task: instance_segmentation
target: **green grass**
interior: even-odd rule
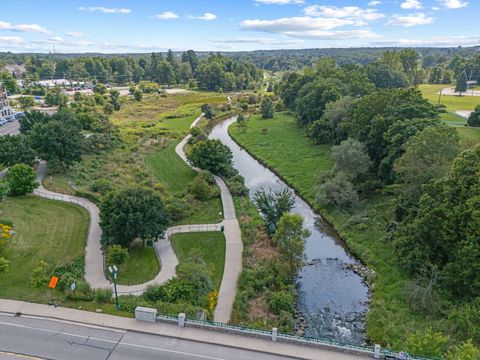
[[[189,167],[175,152],[175,148],[179,141],[174,141],[166,148],[146,157],[146,163],[152,170],[155,176],[161,183],[165,184],[168,191],[176,192],[180,192],[185,190],[190,182],[196,177],[196,172]]]
[[[153,279],[160,272],[160,266],[155,251],[153,247],[144,247],[140,246],[134,246],[129,249],[129,256],[126,262],[118,266],[119,270],[117,279],[119,284],[128,285],[141,284]]]
[[[453,112],[460,110],[475,110],[476,105],[480,104],[480,97],[474,97],[466,95],[462,96],[442,95],[440,98],[440,103],[445,105],[448,111]],[[424,97],[434,104],[438,104],[439,98],[439,92],[443,89],[450,86],[448,85],[439,85],[423,84],[418,86],[421,91]]]
[[[203,202],[199,202],[195,201],[193,205],[193,210],[192,214],[181,220],[175,223],[175,225],[188,224],[213,224],[221,222],[223,219],[223,215],[219,214],[224,211],[220,197],[216,197]]]
[[[314,146],[302,129],[298,127],[293,117],[286,113],[277,113],[273,119],[264,120],[258,115],[252,116],[248,123],[248,131],[241,135],[235,125],[230,127],[231,133],[237,141],[256,157],[262,160],[273,168],[281,172],[283,178],[290,184],[296,184],[297,188],[302,189],[306,197],[313,197],[313,191],[321,173],[331,168],[332,164],[330,157],[330,145]],[[266,132],[262,131],[267,128]]]
[[[480,128],[467,127],[463,126],[456,126],[457,130],[460,135],[462,148],[466,149],[474,146],[480,143]]]
[[[441,115],[440,113],[440,117],[446,124],[450,125],[459,126],[463,126],[467,124],[467,123],[466,119],[465,119],[460,116],[453,113],[442,113]]]
[[[192,233],[176,234],[171,237],[172,244],[178,257],[180,262],[192,256],[199,256],[205,260],[210,271],[215,288],[218,290],[220,286],[223,275],[225,260],[225,238],[223,232],[204,232],[200,233]]]
[[[447,332],[450,325],[445,319],[423,316],[410,309],[405,296],[405,285],[409,279],[408,275],[397,266],[394,250],[384,242],[385,229],[393,208],[391,197],[381,194],[362,202],[356,213],[351,214],[343,213],[334,209],[320,209],[314,198],[314,188],[320,174],[331,167],[328,146],[318,147],[312,145],[301,130],[296,127],[293,117],[283,114],[277,114],[274,119],[266,121],[253,116],[248,123],[248,131],[244,134],[239,133],[236,126],[232,125],[230,132],[240,144],[275,171],[300,193],[306,200],[334,226],[339,234],[346,242],[350,250],[377,273],[372,292],[371,306],[367,318],[367,334],[371,341],[390,348],[403,349],[406,336],[410,331],[430,325],[433,329]],[[261,134],[261,128],[268,128],[267,134]],[[351,220],[355,217],[362,219],[356,223]]]
[[[0,275],[0,281],[1,297],[28,301],[43,302],[48,299],[48,288],[38,289],[31,284],[31,272],[38,264],[40,260],[44,260],[52,267],[77,259],[84,257],[89,218],[87,211],[80,207],[62,202],[47,200],[32,196],[27,197],[9,198],[0,203],[0,218],[11,220],[14,224],[16,233],[13,238],[7,241],[4,249],[0,251],[0,255],[11,261],[9,271]]]

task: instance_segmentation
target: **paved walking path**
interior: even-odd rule
[[[221,177],[215,176],[215,180],[221,191],[221,196],[223,207],[224,221],[218,224],[182,225],[168,228],[163,239],[155,243],[155,250],[161,266],[161,270],[155,278],[145,283],[136,285],[118,285],[117,289],[120,294],[130,294],[141,295],[149,285],[160,285],[173,278],[176,273],[176,267],[179,262],[170,241],[170,236],[177,233],[219,231],[223,225],[226,242],[225,264],[224,272],[214,315],[214,321],[228,323],[230,318],[236,293],[237,281],[242,269],[242,258],[243,246],[240,227],[236,218],[233,200],[228,188]],[[90,220],[85,257],[85,280],[94,288],[105,288],[112,287],[111,283],[106,277],[104,271],[104,258],[101,247],[100,211],[96,204],[86,199],[68,195],[52,192],[43,187],[42,182],[46,175],[47,164],[42,160],[37,170],[37,180],[40,185],[34,192],[35,195],[45,198],[76,204],[86,209],[90,215]],[[183,148],[192,135],[188,135],[176,146],[176,153],[188,164]],[[203,114],[193,122],[191,127],[196,126],[203,116]],[[197,171],[200,169],[192,167]]]

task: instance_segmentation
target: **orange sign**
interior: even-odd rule
[[[54,276],[53,275],[50,281],[48,286],[50,287],[48,288],[54,289],[56,286],[59,279],[58,277]]]

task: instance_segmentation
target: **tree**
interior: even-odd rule
[[[191,151],[187,154],[187,158],[191,164],[197,167],[211,172],[218,175],[225,176],[230,172],[233,164],[233,155],[229,147],[225,145],[219,140],[207,140],[199,142],[192,147]]]
[[[452,350],[449,351],[446,355],[446,360],[476,360],[480,359],[480,350],[473,344],[471,340],[470,340],[460,345],[455,345]]]
[[[32,96],[23,96],[19,98],[17,100],[22,110],[25,111],[30,108],[34,106],[35,102],[34,97]]]
[[[267,226],[267,231],[270,236],[274,235],[276,231],[278,222],[279,222],[282,216],[292,210],[295,204],[295,198],[288,188],[284,188],[280,190],[266,192],[264,188],[257,190],[254,196],[254,202],[261,214]]]
[[[455,92],[458,92],[460,96],[461,96],[463,92],[466,92],[468,88],[467,81],[467,75],[465,71],[462,71],[458,77],[456,81]]]
[[[110,101],[115,111],[119,111],[121,107],[120,98],[120,94],[118,90],[111,90],[110,93]]]
[[[26,134],[30,131],[32,130],[33,126],[37,123],[45,123],[49,121],[51,117],[47,114],[36,110],[32,110],[34,111],[26,112],[24,116],[20,118],[19,122],[20,126],[20,131],[22,134]]]
[[[449,337],[442,334],[434,331],[429,327],[423,331],[418,331],[411,333],[407,336],[406,342],[406,346],[409,352],[417,355],[428,356],[433,356],[438,357],[442,356],[447,349]]]
[[[126,247],[134,240],[138,238],[142,240],[145,245],[145,240],[151,240],[156,241],[162,238],[171,218],[160,196],[150,190],[137,188],[135,189],[129,189],[118,192],[112,192],[106,195],[100,206],[100,223],[102,230],[102,242],[104,246],[116,244]]]
[[[274,244],[276,245],[279,252],[280,260],[288,265],[290,276],[294,277],[298,272],[302,266],[305,257],[304,250],[306,239],[310,236],[310,232],[303,228],[303,218],[297,214],[290,214],[284,213],[278,223],[273,239]]]
[[[332,130],[328,121],[324,116],[320,119],[315,121],[309,126],[307,130],[307,134],[313,141],[315,145],[324,144],[330,143],[333,137]]]
[[[18,196],[25,195],[32,192],[38,185],[35,172],[32,167],[25,164],[16,164],[9,168],[6,178],[10,189],[10,194],[14,196]]]
[[[215,113],[211,106],[208,104],[204,104],[201,106],[201,110],[203,114],[204,113],[206,118],[209,120],[213,119],[215,117]]]
[[[36,155],[34,150],[32,149],[29,138],[22,134],[12,136],[6,136],[0,137],[0,163],[7,167],[11,166],[18,163],[23,163],[29,165],[33,165],[35,162]]]
[[[97,83],[93,88],[94,93],[97,94],[102,95],[106,94],[108,90],[107,89],[105,85],[101,83]]]
[[[476,106],[475,111],[471,113],[468,119],[468,125],[474,127],[480,127],[480,104]]]
[[[50,106],[57,106],[60,108],[62,108],[66,106],[68,102],[68,97],[64,92],[63,88],[60,87],[60,86],[56,86],[51,89],[48,90],[45,96],[45,103]]]
[[[408,205],[419,200],[422,190],[422,186],[433,180],[441,179],[450,168],[452,163],[460,152],[459,137],[457,130],[446,125],[443,126],[429,127],[418,133],[405,144],[405,152],[396,162],[394,168],[397,175],[397,182],[399,185],[399,192]]]
[[[339,208],[341,210],[348,210],[356,206],[359,200],[359,196],[350,180],[350,177],[341,172],[338,172],[333,175],[322,180],[316,191],[316,197],[317,201],[321,206],[326,207],[331,206]]]
[[[343,141],[338,145],[333,147],[332,150],[331,156],[335,164],[334,169],[335,172],[342,172],[353,180],[367,173],[371,167],[372,163],[367,153],[365,145],[357,140],[353,139],[348,139]]]
[[[273,118],[274,114],[274,104],[271,96],[265,96],[262,101],[261,106],[262,119],[268,119]]]
[[[30,134],[32,146],[38,153],[41,158],[48,161],[55,161],[64,167],[68,167],[81,159],[83,143],[84,138],[81,133],[81,127],[74,114],[68,111],[62,111],[51,117],[49,122],[35,124]]]
[[[369,80],[379,89],[383,89],[402,88],[408,87],[410,83],[407,76],[403,71],[394,69],[388,65],[383,63],[373,63],[367,66],[367,71]]]
[[[327,103],[324,113],[324,117],[329,123],[334,141],[337,144],[346,139],[347,135],[345,131],[345,123],[349,120],[353,102],[355,100],[349,96],[342,96],[339,100],[332,102]]]

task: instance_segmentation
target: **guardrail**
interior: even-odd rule
[[[157,322],[164,322],[172,324],[177,324],[182,327],[188,326],[210,330],[221,331],[240,335],[260,338],[268,340],[308,346],[321,347],[342,352],[353,353],[369,356],[378,359],[393,359],[416,360],[441,360],[440,358],[416,356],[401,352],[397,352],[386,349],[381,349],[379,345],[373,346],[348,343],[324,338],[304,337],[280,332],[275,328],[270,331],[259,329],[210,321],[205,321],[186,318],[185,314],[179,314],[178,317],[164,314],[157,314],[156,319]]]

